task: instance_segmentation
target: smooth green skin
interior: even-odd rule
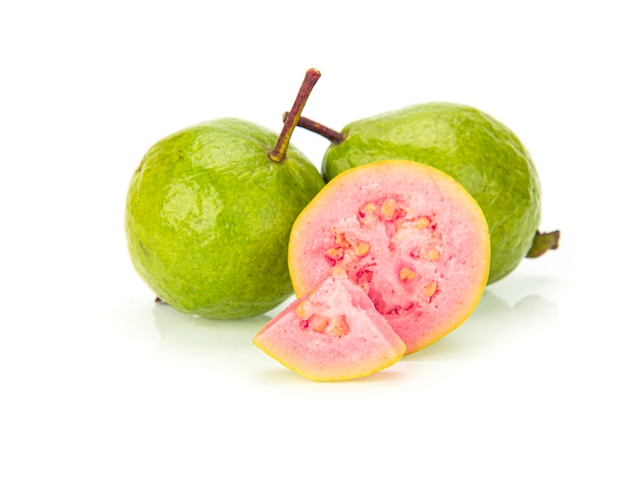
[[[217,319],[238,319],[262,314],[285,300],[293,292],[287,264],[287,249],[291,227],[298,214],[325,184],[317,170],[302,153],[290,146],[286,158],[280,163],[273,162],[267,155],[279,139],[276,134],[252,123],[236,119],[219,119],[188,128],[163,139],[149,149],[134,174],[127,194],[125,228],[131,258],[138,273],[158,297],[180,311]]]
[[[540,183],[535,167],[526,149],[512,131],[489,115],[468,106],[443,102],[438,102],[413,106],[350,123],[343,130],[345,141],[329,146],[323,160],[322,173],[326,182],[346,169],[385,159],[406,159],[428,164],[449,174],[462,184],[482,208],[489,225],[492,251],[491,266],[488,283],[493,283],[510,273],[526,255],[531,247],[540,221]]]

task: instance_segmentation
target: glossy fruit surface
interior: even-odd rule
[[[539,225],[541,207],[539,178],[528,151],[510,129],[486,113],[465,105],[442,102],[417,105],[357,121],[344,127],[342,141],[330,146],[324,157],[322,171],[327,181],[345,170],[375,161],[391,159],[405,159],[427,164],[445,172],[459,181],[475,199],[483,210],[490,228],[492,252],[489,282],[495,282],[510,273],[529,252]]]
[[[353,379],[370,375],[395,363],[405,354],[405,344],[376,309],[364,291],[344,275],[330,275],[290,305],[259,331],[253,341],[258,348],[290,369],[312,380],[331,381]]]
[[[138,273],[159,298],[181,311],[209,318],[229,319],[250,317],[270,310],[293,293],[287,263],[287,246],[292,223],[302,209],[325,184],[319,173],[302,153],[290,145],[285,159],[278,163],[268,159],[268,153],[277,142],[278,135],[255,124],[237,119],[217,119],[188,128],[162,139],[149,149],[133,175],[127,195],[125,229],[131,258]]]
[[[302,212],[293,225],[289,249],[289,264],[296,296],[304,294],[330,274],[343,273],[366,292],[376,308],[406,344],[408,353],[416,351],[434,342],[459,326],[472,312],[482,295],[489,272],[490,246],[487,222],[477,203],[461,185],[451,177],[435,168],[410,161],[382,161],[344,171],[329,182]]]

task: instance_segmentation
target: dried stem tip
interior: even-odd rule
[[[528,258],[536,258],[542,255],[549,250],[553,250],[558,248],[560,235],[560,231],[556,231],[545,233],[537,231],[533,241],[533,244],[530,250],[526,256]]]

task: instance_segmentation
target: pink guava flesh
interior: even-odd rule
[[[264,352],[290,369],[312,380],[324,381],[345,380],[367,376],[397,362],[406,352],[405,344],[376,309],[364,291],[344,275],[330,275],[306,294],[292,303],[258,332],[252,342]]]
[[[488,276],[490,251],[488,227],[480,207],[461,185],[449,176],[429,166],[405,161],[385,161],[351,169],[334,178],[302,212],[293,226],[289,251],[289,263],[296,296],[305,292],[333,272],[343,272],[366,292],[376,308],[406,344],[409,354],[434,342],[460,325],[472,312],[482,295]]]

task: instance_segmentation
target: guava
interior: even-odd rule
[[[542,233],[538,230],[541,212],[541,195],[539,178],[530,154],[515,134],[506,126],[486,113],[466,105],[444,102],[415,105],[356,121],[345,126],[340,133],[303,117],[298,124],[329,138],[331,143],[323,158],[322,173],[326,181],[348,169],[380,160],[403,159],[424,163],[441,170],[458,180],[478,203],[486,216],[490,229],[492,253],[489,284],[499,280],[514,270],[525,256],[538,256],[558,246],[559,232]]]
[[[288,368],[311,380],[322,381],[336,381],[365,377],[392,365],[405,355],[406,346],[378,311],[360,286],[352,282],[345,274],[335,273],[325,278],[281,312],[260,330],[253,340],[254,344],[267,354]]]
[[[150,148],[133,174],[126,199],[125,228],[130,256],[137,271],[158,298],[180,311],[217,319],[239,319],[261,314],[275,307],[293,293],[287,262],[287,247],[292,224],[298,214],[325,184],[317,169],[299,150],[288,143],[305,101],[319,75],[319,71],[309,70],[295,103],[292,118],[286,122],[280,136],[259,125],[240,119],[222,118],[195,125],[165,137]]]
[[[293,225],[289,245],[289,266],[296,296],[304,295],[332,273],[343,273],[365,291],[377,310],[406,344],[406,353],[412,353],[433,343],[461,325],[473,311],[482,295],[488,278],[490,259],[490,242],[488,224],[477,202],[455,179],[438,169],[411,161],[398,160],[377,162],[346,170],[333,178],[300,213]]]

